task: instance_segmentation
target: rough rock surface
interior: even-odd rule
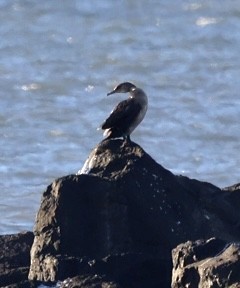
[[[163,280],[165,277],[161,277],[166,271],[162,261],[154,257],[150,258],[148,254],[136,254],[121,253],[123,254],[111,255],[98,260],[81,259],[80,276],[66,279],[62,282],[61,287],[106,287],[111,288],[144,287],[169,287],[170,284],[166,286]]]
[[[172,288],[180,288],[185,287],[192,288],[199,287],[203,288],[226,287],[240,287],[240,242],[226,243],[225,241],[213,238],[206,241],[204,240],[199,240],[195,242],[189,241],[176,247],[172,252],[173,260]]]
[[[22,232],[22,233],[11,235],[4,235],[0,236],[0,287],[6,287],[4,286],[13,287],[31,287],[31,284],[28,280],[28,276],[30,259],[30,249],[32,245],[34,236],[32,232]]]
[[[60,287],[111,288],[152,288],[159,287],[170,288],[172,279],[172,287],[229,287],[240,287],[239,258],[240,224],[240,184],[221,189],[211,184],[175,175],[158,164],[138,145],[120,140],[109,140],[102,142],[93,150],[81,171],[78,175],[70,175],[56,180],[44,192],[35,225],[34,240],[31,251],[31,265],[29,261],[29,251],[34,237],[32,232],[0,236],[0,287],[37,287],[38,281],[51,282],[59,281]],[[171,252],[173,248],[173,265],[173,272]]]
[[[91,153],[79,175],[72,175],[58,179],[44,192],[35,227],[35,237],[31,252],[31,265],[29,275],[29,280],[50,281],[63,280],[69,277],[91,283],[90,287],[109,287],[94,285],[92,281],[96,276],[96,281],[104,283],[112,283],[113,287],[170,287],[172,266],[171,261],[171,250],[181,243],[191,240],[206,239],[216,237],[227,242],[239,241],[240,237],[239,221],[240,197],[240,191],[222,190],[213,185],[173,174],[154,161],[142,148],[133,142],[129,143],[119,140],[107,140],[100,143]],[[112,264],[108,265],[106,259],[114,259]],[[82,285],[73,287],[86,287]]]

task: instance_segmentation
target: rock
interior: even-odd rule
[[[165,277],[159,277],[161,273],[165,273],[162,263],[162,260],[158,261],[154,257],[150,258],[148,255],[140,254],[127,254],[123,253],[116,255],[110,255],[101,259],[93,260],[82,259],[81,264],[81,276],[77,276],[63,281],[60,287],[104,287],[115,288],[145,287],[153,288],[156,287],[166,287],[165,283],[160,279]]]
[[[91,275],[93,276],[87,275],[80,275],[82,276],[78,276],[71,278],[69,278],[65,280],[60,284],[60,288],[74,288],[78,287],[85,288],[121,288],[119,285],[111,281],[108,281],[103,277],[96,275]]]
[[[171,279],[171,250],[181,243],[191,240],[206,239],[213,237],[217,237],[227,242],[239,241],[240,237],[239,222],[239,215],[240,203],[231,203],[231,192],[239,196],[239,191],[234,192],[223,190],[209,183],[202,182],[181,176],[176,176],[157,163],[139,146],[132,142],[128,143],[121,140],[104,140],[92,152],[81,171],[76,175],[71,175],[58,179],[44,192],[37,216],[34,233],[35,237],[31,252],[31,263],[29,275],[29,280],[48,281],[63,280],[70,277],[82,281],[86,278],[94,285],[99,282],[125,287],[170,287]],[[116,264],[110,266],[106,264],[106,259],[114,259]],[[136,286],[131,286],[132,279],[141,279]],[[123,271],[127,262],[128,269],[129,273]],[[96,283],[93,279],[97,274]]]
[[[30,249],[32,245],[34,236],[32,232],[22,232],[22,233],[11,235],[4,235],[0,236],[0,287],[8,286],[9,287],[31,287],[32,284],[28,281],[28,277],[30,258]]]
[[[191,288],[199,287],[203,288],[226,287],[240,287],[240,242],[232,243],[228,243],[215,238],[212,238],[207,240],[189,241],[176,247],[172,252],[173,262],[172,288],[186,287]]]
[[[151,244],[142,242],[153,240],[151,239],[139,239],[139,245],[132,238],[141,237],[141,235],[133,235],[141,231],[134,232],[134,223],[130,223],[129,212],[136,214],[135,211],[129,211],[126,200],[116,186],[116,185],[98,177],[90,175],[82,175],[76,176],[72,175],[57,180],[44,194],[43,200],[37,217],[36,228],[36,234],[31,253],[31,267],[28,279],[42,281],[51,281],[62,280],[68,277],[72,277],[79,274],[79,271],[94,275],[98,272],[89,269],[90,264],[107,256],[121,254],[122,262],[126,261],[127,255],[123,255],[122,253],[131,251],[135,255],[132,258],[132,265],[136,266],[141,264],[143,260],[133,261],[134,257],[139,259],[138,254],[142,249],[142,245],[146,245],[146,249],[144,257],[144,262],[152,260],[152,253],[150,253]],[[160,255],[154,255],[154,260],[160,263],[165,259]],[[84,256],[88,258],[87,264],[83,265],[83,260]],[[116,271],[120,271],[120,264],[115,267]],[[117,272],[109,272],[110,276]],[[101,270],[102,274],[106,274],[106,271]],[[136,225],[140,225],[137,220]],[[132,266],[131,270],[136,269]],[[170,269],[168,275],[170,278]]]
[[[236,183],[238,184],[235,184],[231,186],[223,188],[224,192],[225,191],[236,192],[234,191],[239,192],[240,190],[240,183]],[[233,194],[237,196],[238,194],[237,193]],[[238,198],[239,200],[239,197]]]
[[[225,210],[227,209],[226,213],[223,215],[222,216],[228,219],[229,219],[229,221],[233,223],[234,227],[239,231],[240,231],[240,216],[234,213],[239,209],[240,197],[240,183],[224,188],[223,191],[227,192],[222,195],[224,195],[224,199],[223,199]]]

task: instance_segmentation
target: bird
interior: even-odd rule
[[[111,139],[124,137],[122,138],[127,141],[131,141],[130,135],[143,119],[145,116],[148,106],[148,100],[147,96],[143,90],[137,87],[133,84],[129,82],[123,82],[115,87],[111,92],[107,93],[107,96],[117,93],[129,93],[129,97],[125,100],[120,102],[113,110],[108,117],[101,126],[101,128],[104,132],[103,135],[107,137],[104,139]]]

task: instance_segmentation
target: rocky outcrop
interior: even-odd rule
[[[97,275],[97,281],[101,281],[122,287],[170,287],[172,266],[171,261],[171,250],[181,243],[191,240],[206,239],[217,237],[227,242],[238,241],[240,237],[239,224],[239,214],[240,202],[231,201],[233,191],[224,191],[213,185],[173,174],[154,161],[142,148],[133,142],[129,143],[121,140],[102,141],[92,152],[81,171],[76,175],[72,175],[58,179],[44,192],[35,227],[35,238],[31,253],[31,265],[28,279],[42,281],[50,281],[63,280],[69,277],[74,277],[81,280],[87,277],[88,281]],[[239,200],[239,193],[234,192],[236,196]]]
[[[192,288],[199,287],[203,288],[226,287],[240,287],[240,242],[226,243],[225,241],[214,238],[207,240],[199,240],[195,242],[189,241],[176,247],[172,252],[173,260],[172,288],[180,288],[185,287]]]
[[[30,259],[30,249],[32,245],[34,236],[32,232],[23,232],[18,234],[12,235],[6,235],[0,236],[0,287],[6,287],[4,286],[13,287],[31,287],[32,285],[28,280],[29,267]]]
[[[31,250],[31,260],[28,278],[30,284],[37,281],[53,283],[60,280],[59,285],[65,287],[153,288],[158,287],[175,287],[218,287],[214,281],[214,286],[206,286],[209,281],[203,279],[204,271],[199,268],[211,261],[204,261],[210,259],[214,261],[221,251],[224,258],[237,254],[240,237],[240,195],[239,184],[222,190],[214,185],[185,177],[175,175],[157,163],[137,144],[120,140],[104,140],[91,153],[84,166],[77,175],[71,175],[55,180],[44,192],[34,228],[34,240]],[[239,258],[231,257],[231,264],[225,265],[228,277],[223,276],[220,283],[240,283],[240,275],[237,281],[235,276],[239,263]],[[212,262],[212,269],[204,266],[212,277],[219,267]],[[197,283],[201,286],[188,286]]]

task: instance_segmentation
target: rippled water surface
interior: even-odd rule
[[[136,1],[132,0],[112,1],[108,0],[78,1],[53,1],[0,0],[0,15],[1,19],[0,32],[0,134],[0,234],[13,233],[23,230],[32,230],[36,212],[39,208],[42,192],[55,178],[74,173],[81,168],[90,151],[102,138],[101,132],[96,129],[119,101],[127,95],[118,95],[106,98],[106,94],[117,84],[126,80],[134,83],[145,90],[149,97],[149,109],[143,122],[133,134],[132,139],[139,144],[155,159],[163,166],[175,173],[210,182],[221,187],[240,182],[240,158],[239,154],[240,132],[239,120],[240,110],[240,58],[239,54],[240,40],[240,1],[234,1],[203,1]]]

